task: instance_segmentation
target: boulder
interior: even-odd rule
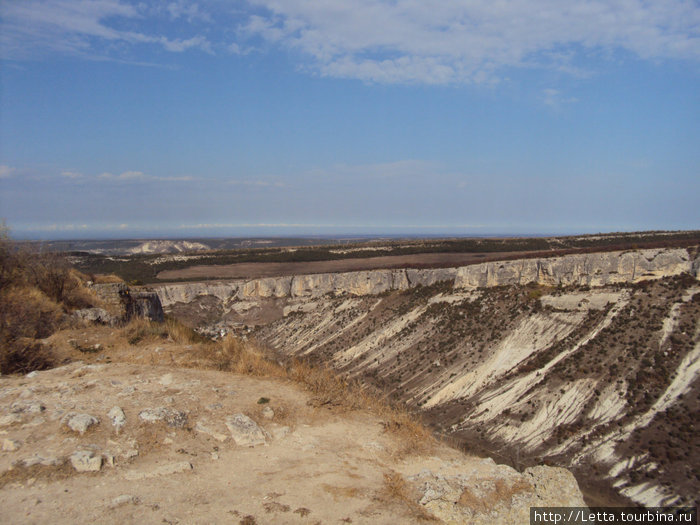
[[[256,422],[251,419],[247,416],[241,413],[226,417],[225,423],[235,443],[240,446],[254,446],[266,443],[265,435],[262,429],[258,426]]]
[[[187,423],[187,414],[184,412],[165,407],[160,407],[156,408],[143,410],[139,414],[139,418],[143,421],[148,423],[165,422],[167,426],[174,428],[184,428]]]
[[[87,413],[68,413],[62,420],[62,424],[63,424],[73,431],[82,434],[86,432],[91,427],[99,424],[99,419]]]
[[[92,451],[79,450],[72,454],[70,458],[71,463],[75,470],[79,472],[95,472],[100,470],[102,465],[102,457],[96,454]]]
[[[117,319],[111,315],[105,310],[101,308],[89,308],[77,310],[72,314],[77,319],[93,323],[107,325],[112,325],[116,324]]]

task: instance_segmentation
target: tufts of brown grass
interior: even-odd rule
[[[399,473],[392,471],[384,474],[383,486],[376,497],[381,501],[389,503],[393,502],[402,506],[404,510],[410,514],[411,518],[415,519],[419,521],[435,522],[439,521],[426,510],[418,501],[418,495],[415,490],[404,479]]]
[[[167,316],[164,323],[167,336],[175,342],[179,344],[183,344],[187,345],[210,342],[207,338],[198,333],[193,329],[174,318]]]
[[[233,336],[229,335],[219,342],[214,354],[216,358],[215,365],[217,369],[230,371],[238,374],[262,377],[276,377],[281,378],[286,376],[285,369],[278,364],[265,357],[263,351],[255,345],[243,341]]]
[[[401,406],[389,405],[379,402],[373,406],[374,411],[378,413],[384,420],[384,425],[385,431],[399,438],[401,445],[399,449],[395,451],[395,456],[401,458],[414,455],[421,455],[428,454],[436,446],[437,442],[431,431],[420,420],[417,416],[411,413],[405,408]]]
[[[172,318],[166,318],[165,323],[156,323],[143,318],[134,318],[120,330],[131,346],[143,342],[161,339],[168,339],[178,344],[189,345],[210,342],[207,339],[177,320]]]
[[[472,492],[468,487],[464,489],[457,503],[459,505],[481,513],[489,512],[500,504],[504,504],[510,507],[513,496],[519,493],[530,492],[534,489],[526,480],[519,479],[510,484],[501,478],[493,482],[493,486],[481,491]]]
[[[124,282],[122,278],[114,274],[97,274],[92,276],[92,281],[96,284],[113,284],[120,283]]]

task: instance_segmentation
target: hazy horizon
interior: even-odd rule
[[[227,239],[233,240],[238,239],[244,240],[253,239],[265,240],[272,239],[322,239],[351,241],[356,239],[419,239],[462,238],[524,238],[595,235],[638,233],[644,233],[651,230],[642,231],[637,230],[548,232],[516,232],[498,231],[477,233],[473,232],[461,232],[439,231],[432,232],[382,231],[373,232],[353,231],[340,231],[334,232],[318,233],[290,232],[256,234],[255,232],[226,235],[186,235],[179,232],[174,232],[170,235],[162,232],[152,235],[142,235],[137,233],[130,235],[116,233],[112,236],[108,235],[98,236],[86,233],[82,236],[71,236],[69,232],[65,232],[42,236],[17,236],[10,231],[10,237],[18,241],[39,242],[48,241],[66,242],[135,241],[166,240],[177,241],[181,240],[196,241],[216,240]],[[696,231],[694,230],[663,230],[668,231]]]

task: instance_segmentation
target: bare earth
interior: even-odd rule
[[[134,346],[119,344],[118,335],[108,326],[53,335],[50,342],[66,353],[71,339],[86,347],[99,341],[102,345],[96,353],[84,354],[85,360],[25,376],[0,376],[0,503],[3,523],[226,524],[335,523],[395,524],[424,522],[434,512],[445,514],[444,521],[479,523],[526,523],[529,505],[583,504],[575,481],[569,473],[558,468],[521,473],[487,459],[469,457],[436,442],[418,452],[408,449],[401,436],[387,430],[381,416],[364,410],[350,410],[313,403],[310,395],[288,380],[258,378],[217,371],[181,367],[184,358],[191,367],[198,347],[160,340]],[[259,433],[256,443],[244,443],[229,425],[232,416],[247,415]],[[85,430],[71,426],[76,420],[93,421]],[[123,427],[115,426],[114,413],[124,412]]]
[[[382,491],[383,474],[398,466],[390,457],[394,446],[378,421],[362,413],[340,416],[308,408],[306,396],[291,385],[216,372],[118,364],[88,365],[77,363],[30,378],[2,379],[3,405],[36,401],[46,408],[38,414],[18,412],[22,420],[2,428],[3,437],[20,444],[17,451],[1,453],[0,466],[6,484],[0,492],[4,523],[237,523],[250,515],[259,523],[331,523],[347,517],[355,523],[393,523],[402,510],[372,499]],[[251,447],[235,445],[224,423],[225,416],[245,412],[258,420],[268,433],[267,444]],[[105,462],[100,472],[75,473],[71,464],[23,467],[21,461],[38,456],[48,461],[69,457],[77,450],[94,451],[97,456],[114,456],[114,467]],[[145,423],[138,418],[143,409],[165,407],[187,412],[187,425],[182,428],[171,428],[165,423]],[[61,426],[60,419],[71,411],[93,415],[101,422],[82,436]],[[127,423],[118,434],[106,414],[115,406],[122,407]],[[269,421],[263,416],[259,398],[267,397],[275,414]],[[214,434],[196,431],[198,422]]]
[[[169,270],[158,273],[157,277],[162,280],[193,279],[252,279],[266,277],[307,274],[332,273],[377,269],[436,267],[450,267],[468,265],[512,256],[515,252],[495,252],[486,254],[462,253],[435,253],[348,259],[325,261],[275,263],[241,263],[226,265],[199,265],[177,270]],[[530,252],[519,252],[523,257]]]

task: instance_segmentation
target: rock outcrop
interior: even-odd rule
[[[114,284],[103,284],[93,285],[92,288],[110,312],[103,309],[92,309],[80,310],[76,313],[76,317],[87,320],[104,324],[115,324],[124,323],[134,318],[145,318],[155,322],[164,322],[163,308],[158,293],[151,291],[132,291],[124,282]]]
[[[680,249],[656,249],[578,254],[547,258],[524,259],[484,263],[456,268],[381,270],[275,277],[241,281],[202,283],[165,284],[155,287],[164,307],[168,307],[176,303],[188,303],[200,296],[211,296],[223,301],[240,301],[271,298],[314,298],[328,294],[360,296],[375,295],[394,290],[401,290],[448,281],[457,289],[465,289],[534,283],[553,286],[581,285],[596,286],[619,283],[628,283],[688,273],[697,276],[700,258],[692,259],[687,250]]]
[[[629,283],[692,272],[694,264],[686,250],[681,249],[665,250],[649,250],[584,254],[577,254],[544,259],[528,259],[487,263],[459,268],[455,283],[455,288],[475,288],[508,285],[520,285],[534,283],[550,286],[584,285],[597,287],[617,283]]]

